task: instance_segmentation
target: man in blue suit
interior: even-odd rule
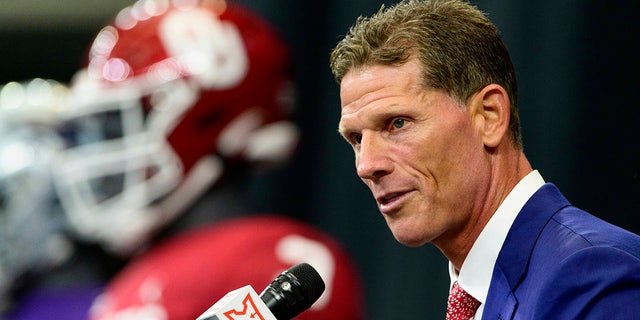
[[[450,261],[451,290],[446,319],[627,319],[640,318],[640,237],[603,221],[571,205],[554,185],[545,182],[541,174],[532,167],[523,151],[518,113],[516,75],[508,52],[495,26],[474,6],[458,0],[406,0],[366,18],[360,18],[331,52],[331,69],[340,88],[342,111],[338,131],[354,149],[357,174],[371,190],[380,210],[396,239],[406,246],[417,246],[432,242]]]

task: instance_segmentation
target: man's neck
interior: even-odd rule
[[[502,155],[498,153],[492,155],[491,178],[489,184],[488,191],[482,205],[470,214],[470,218],[462,228],[453,235],[447,238],[441,237],[433,242],[452,263],[456,270],[460,270],[465,259],[479,235],[500,205],[521,179],[534,170],[533,169],[522,150],[512,149]]]

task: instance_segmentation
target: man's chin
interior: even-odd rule
[[[405,246],[414,248],[422,246],[428,242],[430,242],[421,235],[420,236],[416,235],[412,236],[412,235],[405,232],[393,232],[393,234],[396,240],[397,241],[401,244]]]

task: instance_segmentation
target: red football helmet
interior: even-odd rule
[[[195,319],[230,291],[250,284],[259,293],[280,273],[295,264],[306,262],[313,266],[323,278],[326,288],[320,298],[306,311],[294,318],[298,320],[357,320],[366,319],[363,290],[357,270],[346,253],[338,243],[312,226],[283,216],[255,214],[247,217],[232,219],[184,232],[160,242],[134,259],[110,281],[100,298],[94,301],[89,320],[139,319]],[[246,316],[238,319],[250,319]]]
[[[289,71],[287,47],[270,26],[258,16],[244,8],[223,1],[141,0],[119,12],[112,24],[101,29],[90,48],[85,68],[80,71],[71,83],[73,102],[66,115],[70,147],[63,152],[58,165],[56,184],[71,223],[82,237],[103,243],[106,248],[119,253],[128,254],[142,247],[153,233],[171,222],[216,181],[230,164],[276,164],[289,158],[298,141],[298,129],[288,120],[293,94]]]

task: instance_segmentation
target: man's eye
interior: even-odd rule
[[[405,124],[405,119],[397,118],[399,119],[395,119],[392,124],[393,124],[394,127],[400,129],[398,128],[402,128]]]

